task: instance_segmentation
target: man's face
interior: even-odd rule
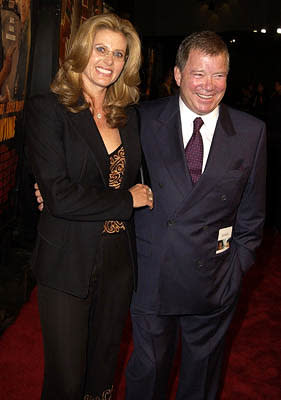
[[[191,50],[187,61],[183,71],[180,71],[178,67],[175,67],[174,72],[176,82],[180,89],[180,94],[182,99],[188,108],[199,115],[207,114],[214,110],[220,102],[225,94],[228,69],[227,57],[224,53],[214,56],[208,55],[198,50]]]

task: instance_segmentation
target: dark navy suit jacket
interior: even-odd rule
[[[135,211],[138,260],[138,289],[134,296],[132,309],[150,313],[171,314],[208,313],[235,300],[239,291],[242,276],[254,262],[254,254],[261,241],[265,212],[266,138],[264,123],[247,114],[220,104],[219,116],[205,170],[197,183],[193,188],[184,153],[178,97],[176,96],[145,103],[140,107],[141,123],[141,141],[150,177],[151,184],[154,195],[154,207],[152,211],[146,208]],[[219,229],[233,227],[229,249],[217,255]]]

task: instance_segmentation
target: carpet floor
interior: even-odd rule
[[[281,246],[281,235],[269,228],[265,233],[263,244],[259,250],[256,263],[247,274],[244,280],[242,291],[238,307],[227,338],[227,350],[221,400],[281,400]],[[0,338],[0,400],[39,400],[42,382],[43,370],[43,358],[42,339],[37,304],[37,292],[35,287],[32,293],[30,299],[22,308],[15,322],[7,328]],[[129,318],[128,320],[121,347],[119,366],[117,371],[115,400],[124,400],[125,387],[124,368],[132,350],[131,327]],[[172,374],[172,382],[170,400],[174,400],[178,376],[178,358],[177,356]]]

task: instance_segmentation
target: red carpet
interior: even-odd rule
[[[259,252],[257,264],[250,270],[245,279],[237,312],[228,337],[228,356],[226,362],[224,384],[220,400],[281,400],[281,326],[280,322],[281,312],[281,235],[268,231]],[[42,343],[36,299],[36,290],[34,290],[28,303],[24,305],[15,323],[8,328],[0,338],[0,400],[39,400],[43,372]],[[118,372],[116,400],[123,400],[125,387],[124,367],[132,348],[130,329],[129,321],[124,337],[121,350],[120,363]],[[174,379],[170,400],[174,399],[177,376],[177,368],[173,372]]]

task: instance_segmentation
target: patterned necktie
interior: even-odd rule
[[[187,145],[185,149],[186,159],[187,157],[187,162],[189,170],[193,184],[195,184],[199,179],[201,175],[202,170],[203,158],[203,143],[201,135],[200,130],[204,122],[200,117],[196,117],[193,122],[194,128],[192,136]]]

